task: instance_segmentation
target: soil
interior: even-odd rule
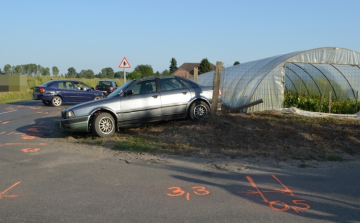
[[[141,135],[149,140],[150,144],[167,152],[184,155],[215,156],[228,156],[232,158],[245,157],[258,157],[256,156],[268,157],[280,160],[296,159],[301,160],[332,160],[336,161],[358,159],[360,152],[360,121],[352,119],[316,118],[311,118],[290,114],[284,114],[280,112],[272,111],[247,114],[219,114],[215,116],[208,117],[196,122],[189,120],[180,120],[160,123],[141,127],[124,129],[121,133],[122,136],[131,135]]]
[[[360,163],[360,119],[313,118],[305,117],[294,114],[286,114],[275,111],[267,111],[254,113],[218,114],[214,116],[207,117],[195,122],[189,119],[185,119],[156,123],[141,126],[122,129],[111,138],[101,139],[90,134],[78,137],[74,135],[68,137],[79,142],[110,149],[115,151],[119,149],[118,145],[126,145],[120,149],[123,154],[127,152],[127,157],[132,156],[132,160],[140,158],[133,155],[142,156],[145,160],[145,155],[153,160],[155,156],[159,157],[172,156],[187,158],[203,158],[216,160],[245,161],[261,163],[283,163],[299,167],[316,167],[325,163],[349,163],[353,162]],[[151,149],[145,150],[130,151],[125,148],[131,148],[135,143],[143,147]],[[128,143],[130,138],[136,139],[130,144]]]

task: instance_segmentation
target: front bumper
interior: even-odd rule
[[[82,117],[78,117],[66,119],[61,119],[61,121],[60,122],[62,127],[68,130],[74,131],[77,132],[88,132],[89,130],[88,124],[90,119],[90,116],[84,116]]]

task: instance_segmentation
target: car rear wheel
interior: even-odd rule
[[[108,113],[100,113],[100,114],[95,116],[92,120],[91,127],[92,132],[99,136],[100,137],[108,137],[112,136],[115,132],[115,122],[113,117]]]
[[[201,101],[196,101],[191,105],[189,113],[190,113],[190,118],[195,121],[200,119],[210,114],[210,109],[208,105],[205,102]]]
[[[47,105],[51,105],[51,102],[49,101],[42,100],[43,104]]]
[[[51,103],[53,106],[57,106],[56,107],[61,105],[62,103],[62,98],[58,96],[54,96],[51,101]]]

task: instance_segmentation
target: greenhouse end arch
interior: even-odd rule
[[[339,101],[354,100],[357,96],[360,89],[360,53],[349,49],[333,47],[325,47],[304,51],[300,51],[245,63],[222,69],[221,85],[222,97],[224,104],[231,108],[236,108],[258,100],[262,99],[263,103],[248,108],[243,110],[245,112],[251,112],[269,110],[277,110],[283,108],[284,96],[284,91],[291,91],[299,94],[327,96],[331,90],[334,99]],[[213,84],[214,71],[199,75],[199,83],[203,85],[212,86]]]

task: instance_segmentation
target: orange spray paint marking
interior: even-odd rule
[[[16,132],[11,132],[6,135],[9,135],[16,134],[14,133]]]
[[[4,146],[17,145],[41,145],[39,146],[43,145],[47,145],[47,143],[6,143],[2,145],[0,143],[0,146],[6,145]]]
[[[36,128],[30,128],[26,130],[28,131],[35,132],[39,133],[40,131]]]
[[[17,106],[19,108],[25,107],[21,105]]]
[[[28,108],[36,110],[41,109],[41,107],[30,107]]]
[[[245,192],[241,192],[241,191],[238,193],[244,193],[248,195],[250,195],[259,194],[265,202],[269,202],[268,201],[263,194],[258,188],[256,184],[254,182],[252,178],[248,176],[246,176],[247,179],[250,183],[252,187],[256,189],[256,191],[253,191],[249,190]]]
[[[6,122],[2,122],[2,124],[6,124],[10,122],[8,121],[4,121]]]
[[[301,203],[306,201],[305,200],[292,200],[293,203],[298,205],[302,205],[305,207],[292,206],[292,209],[298,213],[300,212],[304,212],[302,210],[310,209],[310,205],[309,205],[305,203]]]
[[[294,196],[293,192],[284,185],[275,175],[272,175],[272,177],[278,181],[285,189],[286,190],[277,190],[277,189],[274,191],[278,191],[282,193],[288,193],[292,196]]]
[[[10,111],[15,110],[13,107],[9,107],[5,108],[6,110]]]
[[[34,136],[22,135],[22,139],[27,140],[31,140],[37,138]]]
[[[13,188],[17,185],[21,183],[21,181],[20,181],[18,182],[17,182],[7,189],[0,193],[0,199],[2,199],[4,197],[17,197],[17,195],[5,195],[5,193]]]
[[[251,177],[247,176],[246,177],[250,183],[252,187],[253,187],[257,190],[255,191],[250,190],[246,191],[239,191],[239,193],[244,193],[248,195],[250,195],[259,194],[262,198],[264,201],[268,203],[270,208],[277,211],[288,211],[291,207],[295,212],[300,213],[298,212],[303,212],[303,210],[310,209],[310,205],[306,204],[304,200],[292,200],[292,202],[296,205],[301,205],[300,207],[298,206],[291,206],[279,200],[272,201],[268,201],[264,195],[264,193],[282,193],[280,194],[288,193],[291,195],[289,196],[294,196],[294,193],[274,175],[272,175],[273,178],[285,188],[285,190],[276,189],[274,190],[264,191],[260,191]]]
[[[3,134],[7,133],[5,132],[1,132],[0,135]]]
[[[171,190],[171,192],[169,193],[167,193],[167,195],[173,197],[177,196],[181,196],[185,194],[186,193],[185,198],[187,199],[185,200],[190,200],[190,193],[183,190],[179,187],[171,187],[167,189]],[[205,187],[199,186],[194,186],[196,187],[192,187],[194,194],[199,195],[206,195],[210,193]]]
[[[25,153],[32,153],[37,152],[41,149],[39,148],[32,149],[30,148],[27,148],[20,150]]]

